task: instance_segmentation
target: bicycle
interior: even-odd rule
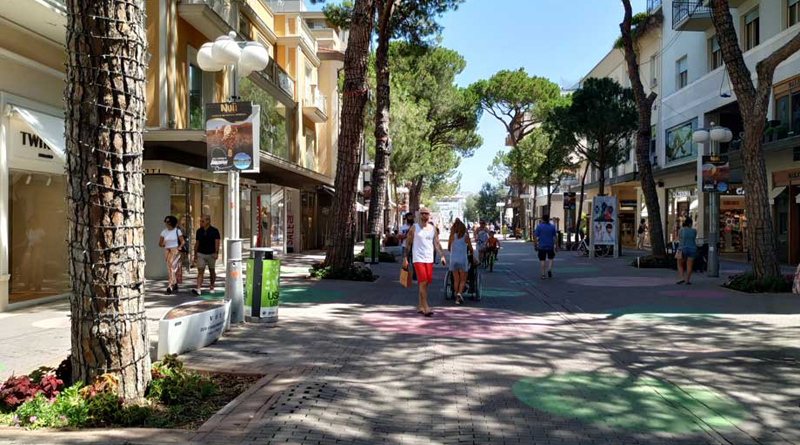
[[[483,265],[484,269],[488,268],[490,273],[493,272],[493,267],[496,260],[496,256],[497,256],[496,252],[492,249],[487,248],[484,257]]]
[[[594,257],[608,257],[613,256],[614,246],[608,245],[595,245],[594,248]],[[576,255],[579,256],[588,257],[590,252],[591,248],[585,237],[578,245],[576,251]]]

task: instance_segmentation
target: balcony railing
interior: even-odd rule
[[[675,29],[685,20],[690,19],[694,16],[700,14],[706,16],[710,16],[712,10],[707,6],[703,6],[702,0],[682,0],[684,1],[675,0],[673,3],[673,29]]]
[[[295,97],[295,85],[293,79],[272,59],[270,59],[267,68],[262,71],[269,81],[278,86],[285,92],[294,99]]]
[[[194,4],[207,5],[220,16],[227,25],[234,29],[238,29],[239,15],[239,10],[238,3],[233,0],[181,0],[182,3],[189,4]]]
[[[326,104],[327,100],[326,96],[318,92],[312,91],[312,89],[308,88],[304,99],[304,106],[311,107],[315,107],[319,109],[324,112],[326,112]]]
[[[662,0],[648,0],[647,3],[647,13],[651,13],[657,9],[662,6]]]

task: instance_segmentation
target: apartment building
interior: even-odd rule
[[[698,157],[709,149],[691,141],[693,131],[713,123],[731,128],[735,140],[720,147],[731,159],[731,185],[720,197],[721,251],[723,255],[744,256],[748,234],[742,183],[743,175],[740,148],[743,129],[740,111],[720,51],[707,0],[648,0],[648,13],[662,18],[638,42],[640,74],[647,92],[655,91],[659,96],[653,108],[651,154],[667,241],[675,240],[682,221],[688,216],[694,220],[702,242],[708,232],[708,195],[697,191]],[[786,262],[800,262],[800,209],[797,198],[800,193],[800,86],[800,56],[794,55],[776,69],[768,119],[772,128],[765,144],[771,203],[779,242],[781,259]],[[755,74],[755,65],[799,32],[800,0],[731,0],[732,14],[747,65]],[[610,170],[611,193],[620,197],[622,214],[623,242],[630,244],[632,237],[625,229],[631,219],[638,227],[638,219],[647,216],[638,176],[635,154],[631,152],[630,161]],[[625,87],[630,85],[622,52],[612,49],[586,77],[612,77]],[[588,189],[594,194],[597,172],[591,170]]]
[[[343,66],[345,39],[318,14],[305,11],[301,2],[292,10],[275,11],[268,0],[146,0],[149,65],[146,78],[145,199],[146,276],[151,279],[164,277],[163,256],[157,244],[164,216],[175,215],[192,243],[199,216],[208,213],[227,239],[233,230],[226,222],[231,205],[225,176],[207,172],[204,109],[206,103],[228,101],[234,96],[261,105],[260,146],[260,174],[243,174],[237,199],[240,210],[239,231],[247,246],[273,247],[279,254],[323,247],[330,220],[336,161],[338,122],[338,70]],[[63,0],[13,0],[0,3],[0,164],[0,311],[65,297],[68,288],[66,237],[67,230],[63,107],[66,10]],[[241,79],[231,68],[218,72],[202,72],[196,59],[200,46],[232,31],[241,39],[261,42],[269,51],[271,61],[266,69]]]

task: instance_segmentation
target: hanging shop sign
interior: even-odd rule
[[[704,192],[717,192],[724,193],[728,191],[730,173],[729,160],[728,156],[710,155],[709,156],[702,156],[702,177],[701,190]]]
[[[592,242],[596,245],[616,245],[618,212],[617,200],[615,196],[598,196],[593,199],[592,216],[591,215],[592,226]]]
[[[563,209],[574,210],[576,209],[576,192],[564,192],[563,197]]]
[[[240,171],[246,173],[259,173],[259,135],[260,107],[249,102],[228,102],[226,103],[212,103],[206,104],[206,123],[207,167],[210,172]]]

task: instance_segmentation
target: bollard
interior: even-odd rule
[[[231,301],[230,323],[240,323],[244,321],[244,311],[243,290],[241,268],[241,240],[237,239],[229,239],[227,242],[227,259],[226,268],[225,297],[226,301]]]
[[[250,323],[276,323],[278,319],[279,291],[280,283],[280,260],[273,259],[273,252],[269,249],[253,248],[251,252],[251,258],[247,260],[247,279],[245,285],[245,320]]]

